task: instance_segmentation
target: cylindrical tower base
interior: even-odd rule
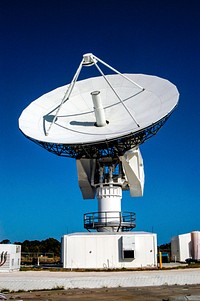
[[[97,190],[97,194],[96,194],[98,202],[98,210],[99,212],[108,211],[121,211],[121,206],[122,192],[122,188],[118,186],[105,186],[101,187],[98,187]]]
[[[115,231],[117,224],[117,228],[120,223],[121,215],[121,206],[122,192],[122,188],[117,186],[105,186],[101,187],[97,187],[98,213],[98,223],[103,225],[97,229],[100,232]],[[106,227],[104,226],[102,226],[105,225],[106,223]]]

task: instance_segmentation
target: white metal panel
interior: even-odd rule
[[[192,256],[191,251],[191,233],[187,233],[185,234],[179,235],[179,246],[180,258],[180,262],[185,262],[186,259]]]
[[[129,184],[130,186],[130,192],[131,196],[141,196],[143,195],[144,185],[144,168],[143,161],[139,148],[135,149],[132,149],[128,151],[121,157],[119,158],[121,159],[123,168]]]
[[[171,259],[175,261],[185,262],[186,259],[192,257],[192,252],[191,237],[191,233],[187,233],[185,234],[179,235],[171,239]]]
[[[171,260],[177,262],[175,261],[180,261],[180,253],[179,242],[179,238],[177,235],[176,237],[172,237],[171,242]]]
[[[133,236],[122,236],[122,249],[125,250],[135,250],[135,237]]]
[[[81,190],[83,198],[86,199],[93,199],[95,196],[95,191],[94,187],[91,186],[92,171],[95,167],[96,161],[93,159],[87,159],[81,158],[83,159],[77,159],[76,162],[77,169],[78,175],[78,180],[79,186]]]

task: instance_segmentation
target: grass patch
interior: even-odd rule
[[[56,286],[51,289],[39,289],[24,291],[26,290],[19,290],[15,291],[7,289],[2,289],[1,288],[0,293],[6,294],[11,293],[18,293],[31,292],[46,291],[53,291],[60,290],[64,290],[64,286]]]

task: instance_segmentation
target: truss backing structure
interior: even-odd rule
[[[163,118],[157,122],[148,127],[133,133],[131,133],[125,136],[119,137],[115,139],[97,142],[98,143],[72,144],[61,144],[39,141],[27,136],[26,137],[38,145],[42,147],[46,150],[56,155],[65,157],[78,159],[81,158],[99,158],[110,157],[115,158],[123,155],[127,151],[133,148],[138,146],[143,143],[150,138],[155,135],[168,119],[172,112],[171,112]]]

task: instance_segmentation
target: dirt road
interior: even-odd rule
[[[91,289],[76,289],[60,290],[42,291],[11,293],[6,294],[7,300],[11,300],[36,301],[64,301],[75,300],[88,301],[92,300],[97,301],[103,300],[114,301],[120,300],[121,301],[126,301],[130,300],[135,301],[163,301],[174,300],[178,297],[183,297],[182,300],[200,300],[200,285],[188,285],[180,286],[177,285],[173,286],[146,287],[122,288],[113,288]],[[194,296],[199,296],[199,298],[194,298]],[[184,296],[189,296],[187,297],[184,298]]]

